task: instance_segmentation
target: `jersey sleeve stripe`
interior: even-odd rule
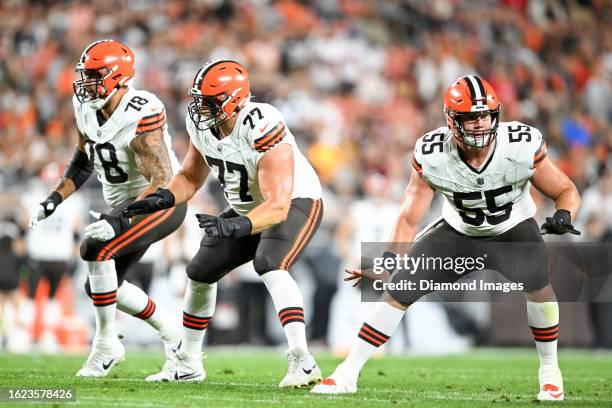
[[[165,110],[162,110],[161,112],[150,115],[144,117],[139,121],[139,125],[149,124],[150,123],[156,121],[165,115]]]
[[[160,128],[164,126],[166,122],[166,118],[164,114],[156,120],[145,124],[143,124],[139,123],[138,127],[137,128],[137,133],[149,132],[150,131]]]
[[[281,131],[284,131],[284,125],[281,121],[279,123],[272,128],[272,129],[262,136],[256,140],[255,141],[255,147],[260,146],[266,143],[270,140]]]
[[[538,150],[536,152],[534,156],[534,160],[533,165],[534,168],[538,167],[541,162],[545,159],[547,155],[547,151],[546,144],[543,140],[542,143]]]
[[[546,150],[546,144],[544,140],[543,139],[537,151],[535,152],[534,157],[536,157],[543,151],[541,150]]]
[[[266,151],[270,149],[279,142],[283,139],[286,133],[284,124],[280,123],[280,127],[277,125],[275,129],[278,127],[278,131],[271,130],[275,132],[269,136],[265,136],[255,142],[255,146],[256,150],[262,152]]]
[[[417,172],[421,173],[422,171],[422,166],[417,162],[415,158],[413,158],[412,161],[412,165]]]

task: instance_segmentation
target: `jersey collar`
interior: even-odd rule
[[[472,172],[478,174],[482,174],[488,167],[492,160],[497,149],[497,140],[493,140],[493,145],[489,152],[488,156],[484,164],[478,169],[471,166],[466,159],[462,151],[456,142],[454,143],[455,149],[460,159],[467,168]]]

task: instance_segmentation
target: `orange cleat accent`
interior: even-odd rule
[[[321,384],[326,385],[334,386],[337,385],[334,379],[332,378],[327,378],[322,381]]]

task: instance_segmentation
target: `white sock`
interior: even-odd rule
[[[177,325],[164,310],[157,306],[155,302],[140,288],[125,280],[118,289],[117,294],[117,308],[121,311],[132,315],[143,320],[159,332],[160,337],[164,341],[174,345],[180,341],[180,335]]]
[[[381,301],[374,304],[369,314],[359,331],[358,337],[353,344],[347,357],[342,364],[343,368],[347,369],[356,377],[368,360],[380,346],[386,343],[395,331],[404,316],[405,311],[398,309],[386,302]]]
[[[559,312],[558,303],[555,301],[539,303],[527,301],[527,308],[528,320],[536,345],[540,361],[540,366],[558,366],[557,357],[557,347],[559,328]]]
[[[114,259],[100,262],[88,262],[90,287],[93,301],[96,319],[96,331],[95,340],[112,339],[116,339],[117,335],[115,321],[117,286],[117,278]]]
[[[300,348],[308,352],[306,337],[302,294],[297,284],[287,270],[276,270],[265,273],[261,277],[267,289],[271,296],[280,321],[286,336],[289,350]]]
[[[209,284],[195,281],[188,278],[184,301],[183,316],[182,341],[181,349],[186,352],[189,356],[200,358],[203,341],[206,329],[215,311],[217,288],[217,283]]]

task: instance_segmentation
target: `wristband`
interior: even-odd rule
[[[249,218],[245,216],[240,216],[234,218],[226,219],[231,222],[232,222],[234,231],[234,236],[238,238],[247,236],[251,234],[252,230],[252,224]]]
[[[559,209],[554,213],[553,217],[554,219],[568,225],[572,224],[571,223],[571,213],[567,210],[563,209]]]

